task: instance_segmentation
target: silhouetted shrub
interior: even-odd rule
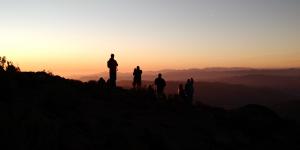
[[[5,57],[0,57],[0,72],[3,72],[5,68],[6,62],[6,57],[4,56]]]
[[[2,57],[0,57],[0,72],[4,72],[5,71],[11,73],[19,72],[21,71],[19,67],[14,65],[12,61],[7,61],[6,57],[4,56]]]
[[[13,62],[9,62],[11,61],[7,62],[6,71],[7,72],[13,73],[18,72],[20,72],[20,68],[14,65]]]

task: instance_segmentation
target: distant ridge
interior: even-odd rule
[[[163,73],[167,80],[178,81],[184,81],[188,78],[192,77],[197,80],[206,81],[223,81],[224,78],[228,78],[240,76],[256,75],[277,76],[287,77],[294,76],[292,77],[299,76],[300,76],[300,68],[294,68],[272,69],[257,69],[253,68],[233,67],[229,68],[217,67],[213,67],[211,68],[207,68],[199,69],[195,68],[187,69],[183,69],[179,70],[175,69],[167,69],[156,71],[145,71],[144,69],[143,78],[145,80],[153,80],[157,74],[158,73]],[[94,80],[98,80],[101,76],[107,79],[108,72],[102,72],[100,73],[87,75],[70,77],[71,78],[78,79],[83,81]],[[125,73],[119,72],[118,75],[118,80],[132,80],[132,73],[130,72]]]

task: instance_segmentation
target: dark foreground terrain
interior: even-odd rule
[[[73,80],[68,80],[42,72],[37,73],[0,73],[0,89],[1,93],[0,102],[1,135],[4,140],[1,141],[1,149],[44,150],[69,150],[86,150],[111,149],[148,150],[152,149],[179,150],[199,149],[204,150],[248,150],[283,149],[296,150],[300,149],[300,130],[297,122],[280,117],[274,112],[265,107],[258,105],[248,105],[236,109],[228,110],[212,107],[199,103],[193,106],[186,104],[175,96],[168,99],[157,99],[152,91],[144,90],[136,91],[119,88],[115,89],[102,89],[94,82],[85,83]]]

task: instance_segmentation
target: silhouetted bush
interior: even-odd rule
[[[20,72],[20,68],[14,65],[13,62],[7,62],[7,64],[6,71],[10,73]]]
[[[19,67],[14,65],[12,61],[7,61],[6,57],[4,56],[2,57],[0,57],[0,72],[4,72],[5,71],[11,73],[19,72],[21,71]]]
[[[0,57],[0,72],[6,71],[4,70],[6,66],[5,67],[6,63],[6,57],[4,56],[5,57]]]

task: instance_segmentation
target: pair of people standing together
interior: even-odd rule
[[[193,102],[194,88],[194,82],[193,78],[189,78],[191,79],[188,79],[184,87],[183,84],[180,84],[178,88],[178,95],[188,103],[192,103]]]
[[[114,54],[111,54],[111,58],[109,59],[107,63],[107,67],[109,68],[109,81],[108,79],[110,87],[116,87],[117,71],[118,71],[117,66],[118,68],[118,64],[117,62],[114,58]],[[134,75],[134,79],[133,83],[134,89],[136,87],[140,88],[141,86],[141,79],[142,71],[138,65],[136,69],[135,67],[133,74]]]
[[[160,97],[164,96],[164,89],[166,85],[166,81],[162,78],[162,74],[160,73],[159,73],[157,78],[155,79],[154,83],[156,87],[157,95]],[[134,70],[133,75],[134,76],[133,85],[134,88],[139,88],[137,89],[141,88],[141,79],[142,71],[138,65]]]

